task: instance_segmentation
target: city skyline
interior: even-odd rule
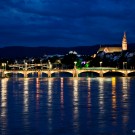
[[[51,0],[44,1],[44,0],[12,0],[7,1],[0,1],[0,19],[1,17],[0,26],[0,47],[13,46],[39,46],[62,47],[69,46],[67,47],[80,46],[89,46],[99,44],[121,44],[121,40],[124,30],[127,34],[127,39],[128,43],[135,43],[135,24],[133,19],[135,16],[135,1],[129,1],[131,2],[125,0],[121,1],[111,0],[105,0],[101,1],[97,0],[93,1],[89,1],[85,0],[86,1],[77,0],[79,1],[71,0],[66,1],[61,0],[57,1]]]

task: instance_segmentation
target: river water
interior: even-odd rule
[[[135,78],[131,77],[107,77],[99,78],[101,77],[85,78],[74,78],[71,77],[67,78],[6,78],[0,80],[0,135],[121,135],[130,135],[135,134]]]

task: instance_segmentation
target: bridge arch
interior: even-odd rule
[[[122,76],[126,75],[122,72],[116,71],[111,72],[113,71],[108,71],[103,74],[105,77],[109,76],[113,77],[114,76]]]
[[[48,73],[44,72],[41,72],[41,77],[48,77]]]
[[[99,77],[101,75],[99,73],[92,71],[82,71],[84,72],[80,72],[78,73],[78,77]]]
[[[6,72],[4,73],[6,77],[23,77],[25,75],[21,72]]]
[[[73,77],[73,73],[69,72],[62,71],[64,72],[55,72],[51,73],[51,76],[54,77]]]
[[[135,76],[135,71],[128,73],[129,78],[131,76]]]
[[[27,75],[27,77],[38,77],[38,73],[35,71],[31,71],[33,72],[28,72]]]

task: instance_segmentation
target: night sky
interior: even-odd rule
[[[135,43],[135,0],[1,0],[0,3],[0,45],[1,47],[14,45],[19,46],[60,46],[58,47],[67,46],[81,46],[101,44],[121,44],[122,39],[124,30],[127,34],[127,39],[128,43]]]

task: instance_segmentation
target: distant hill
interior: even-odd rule
[[[68,53],[70,51],[75,51],[79,54],[84,55],[91,55],[95,53],[96,53],[100,46],[100,45],[95,45],[93,46],[85,46],[69,47],[32,47],[16,46],[12,46],[8,47],[0,48],[0,58],[15,58],[32,57],[41,57],[46,54],[46,55],[50,55],[59,54],[64,55]],[[131,44],[129,45],[128,45],[130,50],[135,50],[135,44]],[[101,45],[103,46],[122,46],[120,45]]]
[[[86,46],[82,47],[84,46],[72,47],[31,47],[15,46],[10,46],[12,47],[8,47],[0,48],[0,57],[3,58],[14,58],[31,57],[41,57],[45,55],[52,55],[57,54],[64,55],[68,53],[70,51],[75,51],[79,54],[86,54],[86,55],[90,54],[90,55],[96,52],[99,47],[100,46]]]

